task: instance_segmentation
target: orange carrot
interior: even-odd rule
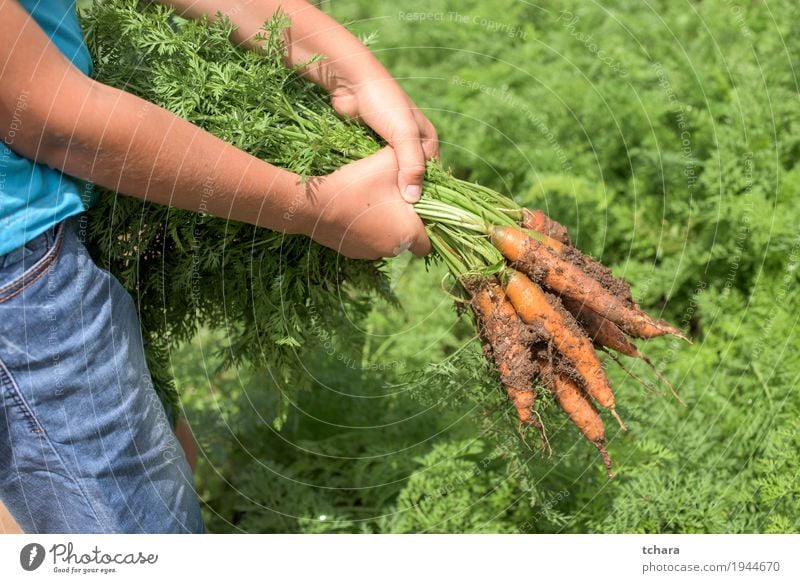
[[[543,436],[543,427],[532,411],[536,396],[532,384],[533,366],[530,360],[530,346],[532,338],[527,326],[522,322],[497,281],[491,280],[464,281],[465,285],[472,295],[472,306],[476,316],[479,331],[486,344],[485,349],[487,355],[495,362],[505,391],[517,412],[520,425],[530,425],[536,427]]]
[[[565,308],[579,321],[589,337],[598,345],[615,351],[630,357],[639,359],[645,362],[648,366],[669,389],[676,399],[685,406],[685,403],[676,392],[672,384],[656,367],[649,358],[637,348],[617,325],[601,316],[575,300],[568,298],[562,298],[562,302]],[[648,388],[653,389],[651,385],[634,374],[617,361],[621,368],[634,378]]]
[[[624,331],[636,337],[647,338],[670,334],[689,341],[680,331],[662,320],[655,320],[635,305],[630,306],[576,266],[558,255],[541,242],[529,236],[518,228],[503,226],[495,226],[491,232],[491,241],[509,261],[516,262],[521,270],[560,295],[579,301],[590,309],[616,324]]]
[[[596,446],[602,457],[609,478],[613,478],[612,467],[612,462],[606,448],[606,439],[604,425],[598,411],[574,381],[567,376],[554,371],[551,363],[545,358],[539,358],[538,361],[540,377],[553,393],[559,405],[586,438]]]
[[[540,422],[534,417],[533,406],[535,404],[536,394],[532,388],[524,389],[519,389],[509,385],[504,384],[503,387],[517,413],[520,425],[531,425],[540,428]]]
[[[523,274],[508,268],[505,283],[505,290],[508,297],[522,321],[533,326],[539,325],[544,328],[556,350],[568,360],[582,378],[587,391],[601,406],[608,409],[624,429],[624,425],[615,410],[615,402],[610,383],[589,339],[580,329],[572,316],[566,311],[560,311],[554,307],[540,287]]]
[[[565,252],[565,244],[562,242],[536,230],[532,229],[523,229],[524,233],[540,242],[554,252],[560,255]]]
[[[591,339],[598,344],[634,358],[640,358],[644,356],[617,325],[598,314],[576,300],[564,297],[562,301],[564,306],[580,323]]]
[[[523,228],[524,232],[544,245],[564,259],[595,279],[599,283],[627,305],[633,304],[629,284],[621,278],[616,278],[611,270],[599,261],[585,254],[567,242],[555,239],[544,232],[533,228]],[[523,223],[522,227],[529,226]]]
[[[562,225],[549,217],[541,210],[537,210],[523,209],[523,217],[521,221],[521,226],[532,229],[568,245],[571,244],[567,229]]]

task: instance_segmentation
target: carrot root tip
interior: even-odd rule
[[[609,410],[611,414],[618,423],[623,432],[627,432],[628,430],[626,426],[616,411],[613,407],[609,409]]]
[[[672,384],[658,369],[654,364],[646,355],[642,354],[640,358],[646,363],[662,382],[666,384],[672,394],[679,403],[688,409],[688,406],[678,394],[674,388]]]
[[[659,328],[663,330],[667,333],[684,341],[691,345],[694,342],[679,329],[669,324],[663,320],[659,320],[657,324]]]
[[[597,442],[593,442],[596,447],[599,451],[606,471],[607,477],[614,480],[615,476],[612,470],[612,461],[610,456],[606,448],[606,443],[602,440]]]
[[[635,374],[624,365],[619,358],[618,358],[606,348],[602,347],[600,348],[626,373],[648,390],[662,397],[666,396],[666,393],[659,390],[651,384]],[[638,350],[636,351],[637,357],[649,363],[649,359]]]

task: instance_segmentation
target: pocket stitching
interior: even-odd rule
[[[20,391],[17,383],[0,357],[0,385],[4,389],[4,393],[9,394],[13,402],[22,412],[31,432],[46,441],[51,451],[56,457],[67,475],[83,497],[99,526],[103,523],[83,484],[65,462],[63,457],[56,448],[41,424],[38,420]]]
[[[63,240],[63,225],[60,225],[55,243],[39,261],[16,280],[0,288],[0,297],[4,293],[13,290],[7,295],[0,298],[0,304],[8,301],[29,287],[41,278],[49,269],[53,265],[62,246]],[[15,291],[14,287],[19,287]]]
[[[18,385],[1,359],[0,360],[0,384],[3,388],[5,393],[19,410],[27,423],[31,432],[37,434],[43,434],[43,429],[30,408],[20,393]]]

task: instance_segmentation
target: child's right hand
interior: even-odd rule
[[[391,148],[387,147],[369,157],[346,165],[330,175],[309,179],[306,191],[306,200],[299,204],[297,211],[307,218],[299,217],[303,226],[296,231],[307,235],[317,242],[351,258],[366,259],[395,256],[407,249],[420,256],[426,255],[431,248],[424,226],[411,205],[402,198],[398,188],[398,169],[396,156]]]

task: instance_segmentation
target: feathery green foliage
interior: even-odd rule
[[[148,345],[148,356],[160,389],[173,400],[166,357],[177,344],[192,338],[201,325],[228,331],[224,366],[245,363],[270,372],[279,385],[301,388],[305,380],[300,368],[305,352],[318,348],[317,328],[334,332],[350,319],[362,319],[374,297],[390,298],[381,262],[352,261],[301,236],[289,236],[256,227],[104,192],[91,214],[93,252],[101,265],[111,270],[136,297]],[[330,172],[350,160],[373,153],[379,146],[364,127],[342,121],[327,104],[325,95],[282,64],[281,34],[267,34],[262,55],[236,48],[228,39],[232,27],[227,21],[203,22],[181,21],[165,6],[127,1],[98,2],[83,14],[84,28],[93,57],[96,77],[105,83],[128,90],[179,115],[252,154],[305,175]],[[286,25],[278,16],[268,23],[274,33]],[[201,199],[213,195],[213,183],[196,195]],[[297,114],[305,110],[316,112],[312,117]]]
[[[573,0],[543,3],[430,0],[423,9],[399,7],[389,0],[354,0],[329,7],[358,34],[378,33],[373,49],[437,126],[443,145],[443,158],[456,175],[514,195],[517,202],[538,207],[568,226],[576,242],[630,281],[643,306],[692,331],[693,346],[658,338],[641,346],[673,382],[689,408],[647,392],[613,367],[608,367],[630,435],[609,435],[618,478],[605,480],[593,449],[563,417],[541,404],[555,454],[543,459],[516,435],[512,409],[496,388],[467,324],[440,289],[439,272],[427,273],[419,261],[394,260],[385,265],[338,261],[346,270],[347,306],[330,311],[324,286],[305,281],[306,266],[277,268],[273,262],[282,238],[255,260],[248,251],[230,258],[220,249],[191,251],[193,220],[235,240],[254,240],[253,230],[187,214],[174,225],[189,254],[162,252],[165,218],[176,211],[153,216],[125,197],[111,198],[94,214],[103,251],[120,244],[109,218],[156,217],[155,261],[142,261],[134,244],[113,256],[135,258],[111,267],[131,289],[163,295],[165,308],[144,318],[175,372],[185,409],[203,449],[198,484],[211,531],[223,532],[800,532],[798,443],[800,343],[797,332],[800,247],[796,218],[800,213],[800,114],[795,56],[800,53],[800,6],[788,0],[753,4],[716,0],[694,4],[616,0],[600,5]],[[166,314],[184,313],[188,301],[195,302],[210,330],[176,350],[172,348],[195,333],[196,321],[166,333]],[[250,297],[271,300],[242,324],[234,298]],[[298,332],[291,322],[304,321],[303,297],[313,297],[320,325]],[[251,118],[248,125],[218,124],[232,139],[247,140],[259,127]],[[320,252],[327,267],[337,263],[326,252],[300,239],[288,242],[299,256]],[[201,298],[190,295],[195,253],[204,259]],[[398,297],[402,310],[362,298],[374,290]],[[242,365],[256,349],[265,367]],[[242,366],[217,368],[221,346],[225,359]],[[183,282],[162,280],[166,272],[185,274]],[[337,323],[339,312],[365,316]],[[155,39],[166,31],[141,30],[139,34]],[[188,85],[185,68],[171,73]],[[274,418],[286,418],[280,432],[271,424]],[[123,58],[142,59],[138,48]],[[225,88],[239,92],[238,79]],[[205,82],[192,89],[204,96]],[[633,362],[636,374],[649,373]]]

